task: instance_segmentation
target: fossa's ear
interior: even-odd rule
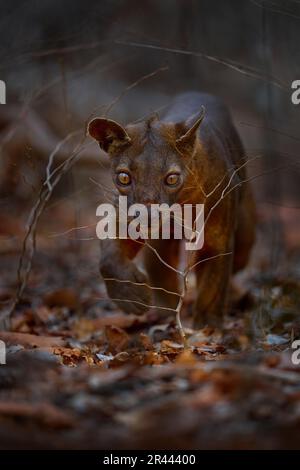
[[[87,130],[90,136],[94,138],[99,144],[100,148],[111,155],[115,154],[123,147],[130,144],[131,140],[125,129],[121,125],[114,121],[106,118],[95,118],[89,122]]]
[[[184,123],[183,128],[185,129],[184,133],[180,137],[176,139],[176,146],[181,152],[186,151],[192,151],[195,143],[196,139],[197,132],[204,118],[205,114],[205,109],[203,105],[200,111],[192,116]]]

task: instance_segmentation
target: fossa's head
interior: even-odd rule
[[[197,131],[204,117],[204,108],[185,122],[178,123],[161,122],[158,118],[154,117],[142,122],[124,127],[112,120],[105,118],[95,118],[88,124],[88,132],[99,144],[102,150],[110,156],[113,180],[116,187],[121,195],[127,195],[129,204],[138,203],[148,205],[166,203],[170,205],[178,201],[190,184],[191,177],[190,163],[198,141]]]

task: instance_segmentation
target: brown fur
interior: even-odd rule
[[[93,120],[90,126],[90,132],[103,149],[109,150],[111,158],[111,168],[114,181],[119,170],[131,173],[132,183],[129,187],[118,187],[120,194],[128,195],[128,204],[175,203],[205,204],[205,218],[209,215],[211,209],[215,206],[205,225],[205,241],[203,249],[193,252],[193,263],[216,256],[215,259],[201,263],[196,270],[197,280],[197,294],[194,306],[194,321],[196,328],[206,324],[219,324],[227,305],[228,291],[231,274],[245,267],[255,238],[255,209],[250,187],[246,182],[246,165],[240,168],[245,161],[242,145],[226,108],[215,98],[201,93],[188,93],[178,96],[160,119],[152,119],[122,128],[119,124],[103,119]],[[100,268],[102,276],[140,283],[145,283],[173,291],[180,291],[176,273],[164,266],[151,250],[145,248],[145,261],[146,275],[137,268],[132,260],[144,245],[130,240],[104,240]],[[130,300],[134,302],[117,302],[120,307],[127,312],[139,314],[148,309],[141,304],[175,307],[179,297],[156,290],[153,299],[151,289],[143,285],[107,281],[107,289],[110,297]],[[179,265],[179,240],[152,240],[152,244],[166,262],[175,267]],[[182,184],[177,188],[168,188],[164,183],[164,176],[175,169],[180,172]],[[223,191],[229,183],[228,190],[234,187],[219,203]],[[205,107],[205,118],[201,112],[201,106]],[[236,174],[229,180],[235,169],[239,169]]]

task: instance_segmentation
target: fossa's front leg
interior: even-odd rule
[[[143,244],[134,241],[130,239],[106,239],[101,242],[101,248],[100,271],[104,279],[109,297],[126,313],[141,314],[146,312],[151,304],[152,300],[151,289],[145,285],[149,283],[147,276],[141,271],[138,268],[133,261],[134,258],[143,246]]]
[[[222,326],[224,313],[225,313],[228,306],[228,294],[230,279],[232,272],[232,262],[233,256],[230,254],[214,259],[205,261],[199,265],[199,269],[197,271],[197,295],[193,310],[194,316],[194,327],[199,328],[206,326],[204,325],[217,326]]]
[[[174,295],[179,292],[178,274],[173,270],[164,264],[161,259],[170,266],[176,269],[178,268],[180,251],[180,240],[167,240],[162,239],[158,240],[150,240],[149,242],[156,252],[155,252],[148,247],[145,247],[144,255],[145,265],[151,286],[159,288],[157,289],[153,289],[154,305],[158,307],[176,308],[179,300],[179,295]],[[166,291],[172,292],[172,294],[167,293]]]
[[[235,198],[227,199],[216,208],[208,219],[205,228],[204,236],[205,240],[203,250],[200,250],[197,256],[196,262],[200,262],[195,268],[197,279],[197,295],[194,307],[194,324],[197,329],[206,325],[218,326],[222,326],[224,314],[228,306],[228,293],[233,266],[235,223],[234,216],[235,212],[234,210]]]

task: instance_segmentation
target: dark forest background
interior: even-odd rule
[[[300,5],[298,1],[237,0],[215,1],[203,0],[85,1],[79,0],[49,1],[0,1],[0,78],[7,83],[7,106],[0,109],[3,127],[8,109],[12,120],[15,109],[17,120],[17,107],[27,102],[58,138],[81,125],[97,105],[108,103],[131,83],[167,64],[169,69],[143,81],[124,96],[111,112],[112,116],[125,123],[138,118],[168,103],[174,94],[183,90],[203,90],[220,96],[231,109],[249,155],[263,153],[263,168],[268,171],[283,166],[280,170],[265,176],[257,181],[257,198],[273,206],[270,210],[276,211],[275,204],[300,197],[298,189],[299,109],[291,103],[291,82],[300,77]],[[26,158],[25,152],[19,154],[19,160]]]

